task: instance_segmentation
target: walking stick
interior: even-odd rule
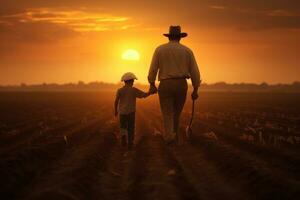
[[[192,128],[191,128],[194,116],[194,110],[195,100],[193,100],[192,105],[192,109],[191,118],[189,124],[186,129],[186,137],[189,142],[191,142],[192,136]]]

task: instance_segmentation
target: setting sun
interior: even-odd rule
[[[136,50],[132,49],[127,49],[122,55],[122,59],[127,60],[138,60],[140,59],[140,55],[139,54]]]

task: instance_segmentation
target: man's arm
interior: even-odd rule
[[[196,60],[192,51],[190,52],[191,54],[190,59],[191,57],[190,64],[190,72],[192,83],[194,89],[192,93],[192,99],[195,100],[198,98],[198,89],[201,83],[200,74],[198,66]]]
[[[158,50],[156,49],[153,55],[149,71],[148,76],[148,80],[150,84],[150,92],[152,93],[156,93],[157,91],[157,87],[156,89],[155,82],[156,78],[159,67],[158,52]]]
[[[117,116],[118,114],[118,106],[120,98],[119,95],[119,91],[118,89],[116,96],[114,104],[114,108],[115,112],[114,115]]]

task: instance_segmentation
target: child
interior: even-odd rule
[[[115,109],[115,115],[116,117],[119,113],[120,126],[121,140],[123,146],[126,146],[126,135],[127,137],[128,149],[131,150],[133,145],[134,136],[135,122],[136,99],[137,98],[144,98],[149,96],[150,92],[146,93],[134,87],[133,88],[134,79],[138,79],[137,78],[133,73],[129,72],[127,72],[122,76],[121,81],[124,81],[125,85],[117,91],[116,95],[115,104],[114,103]]]

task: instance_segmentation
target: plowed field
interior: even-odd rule
[[[193,127],[193,136],[191,142],[187,143],[184,135],[186,126],[190,117],[191,101],[187,99],[181,122],[180,144],[176,146],[166,146],[162,138],[162,123],[157,95],[138,101],[136,117],[136,132],[134,149],[130,151],[120,145],[118,130],[118,119],[113,116],[114,92],[28,92],[20,93],[9,92],[0,94],[0,199],[33,199],[50,200],[101,199],[105,200],[128,199],[144,200],[169,199],[280,199],[300,199],[300,94],[264,93],[216,93],[202,92],[197,102]]]

